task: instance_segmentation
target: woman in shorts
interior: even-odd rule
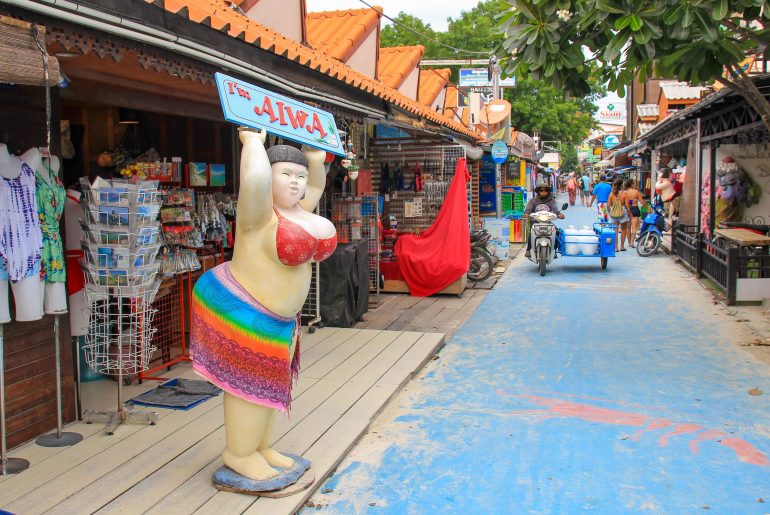
[[[631,249],[635,247],[634,242],[638,231],[641,212],[641,206],[644,205],[644,200],[640,191],[636,188],[633,179],[629,179],[625,181],[625,187],[624,196],[626,209],[630,218],[630,225],[628,233],[628,238]]]

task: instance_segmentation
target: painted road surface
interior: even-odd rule
[[[770,514],[770,368],[738,346],[748,331],[701,287],[662,253],[645,259],[630,250],[610,260],[608,270],[600,270],[599,259],[559,258],[541,278],[534,265],[519,255],[476,312],[424,371],[398,396],[311,501],[319,507],[306,508],[303,513],[528,513],[545,514],[590,512],[611,514],[640,512],[746,514]],[[578,205],[568,210],[563,226],[592,223],[593,213]],[[758,397],[747,392],[758,385],[765,393]]]

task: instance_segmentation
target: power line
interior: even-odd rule
[[[483,52],[466,50],[448,45],[426,35],[419,32],[413,28],[401,23],[385,14],[380,10],[363,0],[358,0],[363,4],[379,13],[379,14],[395,24],[410,31],[420,37],[428,40],[439,45],[452,50],[456,52],[460,52],[470,54],[489,56],[492,52]]]

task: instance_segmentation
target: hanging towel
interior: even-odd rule
[[[468,272],[470,261],[470,237],[468,223],[468,203],[466,186],[469,179],[469,173],[465,159],[459,159],[456,165],[455,174],[440,211],[434,223],[421,236],[409,235],[399,236],[396,245],[396,253],[400,271],[408,285],[412,296],[429,296],[444,289]]]

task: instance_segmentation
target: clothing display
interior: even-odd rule
[[[306,263],[312,259],[317,262],[323,261],[333,253],[337,245],[337,237],[336,233],[332,238],[318,239],[306,231],[303,227],[281,215],[275,208],[274,210],[278,219],[278,227],[276,235],[276,241],[279,260],[286,266],[296,266]]]
[[[67,190],[64,206],[65,216],[66,255],[65,260],[67,293],[69,297],[69,306],[70,328],[72,336],[83,336],[87,333],[89,313],[85,295],[85,276],[79,260],[85,256],[81,246],[81,240],[83,236],[83,230],[80,224],[80,218],[82,214],[81,199],[81,193],[73,189]]]
[[[59,178],[47,165],[43,164],[49,177],[43,177],[40,172],[36,172],[36,190],[37,210],[39,215],[42,238],[41,261],[41,268],[40,272],[41,280],[48,282],[65,282],[66,276],[63,248],[60,233],[59,223],[64,211],[66,192]]]
[[[465,159],[461,158],[457,162],[453,179],[445,200],[434,223],[420,235],[400,235],[396,243],[396,253],[400,270],[413,296],[429,296],[442,290],[467,273],[470,261],[470,237],[468,223],[468,199],[466,186],[470,177]]]
[[[40,270],[42,238],[37,208],[35,173],[27,163],[18,160],[21,172],[15,179],[0,178],[0,280],[17,281],[38,274]]]
[[[298,375],[300,354],[299,325],[295,317],[287,318],[276,315],[260,304],[232,275],[229,262],[225,262],[202,275],[195,284],[191,309],[190,351],[194,370],[217,386],[229,393],[249,402],[288,412],[290,406],[292,381]]]

